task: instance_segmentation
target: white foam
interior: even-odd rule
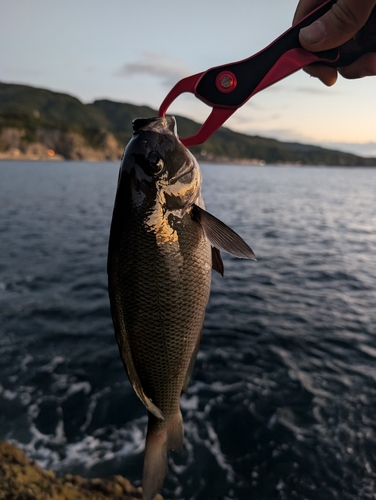
[[[185,410],[197,410],[198,408],[199,403],[199,399],[197,395],[190,397],[184,394],[181,398],[180,403],[181,408]]]
[[[27,369],[27,365],[34,359],[32,355],[30,354],[26,354],[24,358],[22,360],[20,366],[21,371],[25,372]]]
[[[110,387],[105,387],[104,389],[98,392],[92,396],[89,405],[87,412],[86,419],[84,423],[80,428],[83,432],[87,429],[91,422],[93,414],[98,402],[99,398],[108,393],[112,391]]]
[[[7,400],[12,401],[17,398],[17,392],[11,391],[7,389],[4,389],[1,385],[1,389],[0,392],[5,400],[6,398]]]
[[[73,443],[67,443],[64,431],[64,422],[60,419],[55,430],[54,434],[46,435],[40,432],[32,421],[30,428],[32,438],[29,444],[15,443],[43,467],[57,471],[73,470],[79,465],[87,470],[100,463],[104,463],[121,457],[125,457],[143,452],[144,447],[147,416],[143,417],[127,424],[125,428],[117,429],[111,426],[106,429],[99,429],[92,435],[86,435],[81,441]],[[37,416],[41,399],[29,408],[29,415]]]
[[[86,394],[90,393],[91,389],[91,384],[88,382],[77,382],[79,383],[74,383],[70,385],[68,391],[67,390],[66,396],[70,396],[78,392],[82,391]]]
[[[206,422],[206,427],[208,434],[209,439],[205,440],[206,447],[207,447],[215,458],[219,466],[222,470],[226,471],[227,475],[227,483],[233,483],[234,481],[235,475],[234,471],[231,466],[227,461],[222,451],[220,446],[220,442],[217,434],[214,429],[209,422]]]
[[[40,368],[40,371],[44,371],[50,373],[52,373],[58,365],[64,363],[66,359],[62,356],[55,356],[48,364],[44,365]]]

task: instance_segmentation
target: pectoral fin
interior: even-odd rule
[[[201,224],[205,234],[213,247],[220,250],[223,250],[237,257],[256,260],[256,257],[254,253],[247,243],[234,231],[221,221],[203,209],[194,204],[192,210],[192,215],[195,220]]]

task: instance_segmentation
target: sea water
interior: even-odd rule
[[[202,164],[206,208],[243,236],[257,254],[257,263],[224,255],[225,277],[214,274],[210,302],[207,310],[203,338],[191,384],[181,403],[185,426],[184,451],[170,454],[169,471],[162,492],[165,498],[189,500],[267,500],[271,499],[344,500],[376,499],[376,170],[357,168],[243,166]],[[120,360],[112,328],[107,291],[106,261],[108,237],[118,172],[117,163],[41,162],[4,162],[0,162],[0,438],[14,441],[39,463],[61,475],[68,472],[94,477],[122,474],[137,485],[141,484],[144,439],[147,421],[146,410],[133,393]]]

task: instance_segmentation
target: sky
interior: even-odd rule
[[[261,50],[291,26],[297,0],[72,0],[0,0],[0,82],[24,84],[70,94],[87,103],[103,98],[158,108],[168,92],[179,79],[217,66],[247,58]],[[367,156],[376,156],[376,77],[357,80],[346,80],[340,77],[336,84],[329,88],[303,72],[299,71],[253,97],[226,122],[226,126],[240,132],[283,140],[313,144]],[[184,94],[175,101],[169,112],[183,115],[202,123],[211,109],[192,95]]]

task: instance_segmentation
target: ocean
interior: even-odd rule
[[[202,343],[190,387],[181,400],[185,429],[184,451],[170,454],[169,472],[161,492],[166,499],[203,500],[357,500],[376,499],[376,173],[375,169],[277,166],[245,166],[202,164],[205,207],[239,233],[248,242],[258,257],[257,263],[224,255],[225,276],[214,273]],[[107,292],[106,260],[108,237],[118,173],[117,163],[2,161],[0,171],[0,438],[13,441],[40,464],[62,475],[68,472],[93,477],[121,474],[140,486],[147,412],[132,391],[121,362],[112,327]]]

